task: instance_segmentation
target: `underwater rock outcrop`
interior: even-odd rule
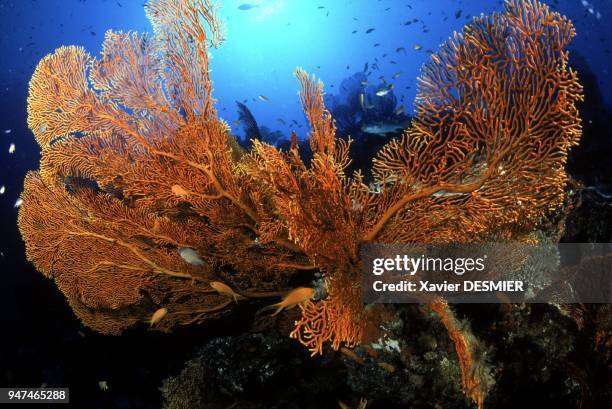
[[[240,140],[241,144],[247,149],[251,149],[251,141],[254,139],[277,146],[282,144],[288,146],[288,141],[280,131],[271,131],[267,126],[259,126],[255,118],[247,106],[243,102],[236,101],[238,109],[238,119],[236,122],[243,128],[244,138]]]
[[[569,149],[578,143],[582,131],[576,103],[582,99],[582,89],[564,51],[575,33],[571,21],[536,1],[508,1],[502,13],[476,18],[432,55],[420,78],[414,119],[401,138],[391,141],[375,156],[372,188],[365,184],[362,174],[347,175],[351,142],[336,137],[336,122],[323,103],[323,85],[299,69],[296,74],[302,88],[300,98],[310,126],[309,147],[313,159],[304,162],[296,137],[287,151],[254,139],[249,153],[241,150],[214,108],[208,65],[208,47],[218,45],[224,37],[214,5],[207,0],[150,0],[145,9],[154,27],[155,36],[107,31],[101,56],[95,59],[79,47],[61,47],[40,62],[29,85],[28,124],[43,152],[39,170],[27,174],[18,223],[26,245],[28,259],[47,277],[53,278],[83,322],[98,331],[115,334],[150,319],[162,307],[168,312],[152,327],[162,330],[197,323],[230,311],[233,305],[255,298],[277,297],[290,290],[290,278],[298,273],[320,273],[323,278],[311,298],[298,301],[301,314],[291,335],[316,355],[329,343],[334,349],[359,345],[370,318],[361,301],[359,247],[364,242],[442,243],[484,241],[491,237],[525,241],[546,215],[562,206],[567,176],[564,167]],[[458,354],[465,393],[481,406],[489,385],[475,369],[469,336],[459,330],[451,308],[442,302],[433,306],[450,334]]]
[[[367,401],[367,408],[397,408],[409,406],[413,408],[430,408],[437,404],[445,407],[459,409],[469,408],[470,404],[462,397],[459,364],[453,354],[453,346],[437,316],[432,311],[424,314],[415,306],[408,306],[400,310],[389,313],[387,339],[398,344],[392,348],[376,347],[358,347],[354,350],[328,351],[322,356],[313,359],[297,344],[286,337],[273,331],[213,339],[202,346],[188,362],[180,373],[165,380],[161,388],[165,409],[226,408],[232,404],[239,408],[265,409],[270,408],[334,408],[342,407],[357,408],[360,400]],[[347,406],[339,406],[338,402],[342,402]]]

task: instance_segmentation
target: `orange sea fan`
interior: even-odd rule
[[[372,224],[365,237],[368,241],[377,240],[394,242],[470,241],[506,225],[534,229],[542,215],[560,206],[566,179],[564,166],[569,148],[578,143],[581,133],[580,121],[576,105],[582,98],[576,72],[567,66],[568,52],[564,50],[575,33],[571,22],[537,1],[507,1],[505,13],[474,18],[460,34],[455,33],[423,67],[416,102],[416,114],[411,127],[400,140],[394,140],[383,149],[375,160],[373,171],[379,184],[387,188],[372,204]],[[419,228],[407,228],[418,224]]]
[[[40,61],[32,78],[28,100],[28,123],[42,149],[41,170],[27,174],[18,223],[26,244],[27,256],[43,274],[54,279],[84,323],[102,332],[117,333],[138,322],[145,322],[155,309],[166,307],[169,313],[155,328],[165,330],[205,319],[230,308],[228,300],[207,285],[212,281],[226,281],[233,288],[256,291],[260,295],[283,286],[285,278],[297,267],[310,264],[306,255],[296,252],[291,243],[271,244],[264,250],[257,249],[258,222],[272,218],[265,208],[257,208],[261,194],[236,161],[240,154],[226,124],[217,118],[211,94],[207,48],[223,39],[214,4],[204,0],[183,2],[158,0],[147,3],[147,13],[155,29],[155,36],[107,31],[100,58],[92,58],[81,47],[62,47]],[[180,248],[193,248],[206,263],[194,267],[179,256]]]
[[[243,152],[215,111],[208,66],[208,46],[216,46],[224,36],[213,4],[206,0],[152,0],[146,9],[156,31],[154,36],[108,31],[100,58],[92,58],[80,47],[62,47],[40,61],[29,86],[28,123],[42,150],[40,170],[27,174],[19,222],[29,258],[42,273],[54,279],[82,321],[101,332],[117,333],[139,322],[146,322],[157,309],[166,308],[168,313],[154,328],[166,330],[200,321],[228,311],[234,302],[210,287],[210,282],[223,282],[242,296],[274,294],[288,289],[289,278],[297,271],[320,271],[324,280],[316,298],[301,306],[302,314],[291,334],[317,355],[328,341],[335,348],[359,344],[366,319],[361,299],[359,247],[362,242],[415,243],[481,241],[491,237],[519,238],[537,228],[541,218],[561,205],[566,179],[564,167],[569,149],[579,141],[581,130],[576,103],[582,99],[582,89],[564,51],[575,32],[569,20],[536,1],[508,1],[504,13],[476,18],[440,48],[422,70],[414,120],[403,136],[384,147],[374,159],[373,175],[378,189],[369,189],[362,174],[346,175],[351,142],[336,137],[335,122],[323,104],[323,85],[299,69],[296,76],[302,87],[300,98],[311,128],[309,143],[313,159],[304,161],[295,135],[289,152],[255,140],[251,152]],[[202,266],[189,264],[178,251],[189,247],[202,258]],[[445,323],[458,349],[463,341],[452,320]],[[466,368],[465,389],[475,386]],[[438,311],[443,319],[450,316],[447,305]],[[484,397],[480,390],[472,397],[481,404]],[[465,351],[457,350],[464,366]]]

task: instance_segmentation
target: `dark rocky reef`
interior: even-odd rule
[[[379,307],[384,318],[378,328],[372,330],[368,342],[353,350],[327,351],[324,356],[311,358],[300,344],[275,330],[214,339],[201,348],[181,373],[164,381],[162,388],[165,409],[234,408],[262,409],[267,408],[338,408],[338,400],[355,409],[360,399],[367,399],[367,409],[388,408],[474,408],[461,391],[460,370],[453,344],[436,315],[424,307],[413,305]],[[482,353],[492,365],[492,377],[496,380],[483,406],[499,409],[520,407],[604,408],[612,397],[612,387],[609,383],[612,367],[610,339],[610,310],[605,306],[576,306],[560,309],[553,305],[541,304],[503,305],[456,305],[456,310],[477,339],[489,347]],[[291,321],[292,315],[288,314],[280,320]]]

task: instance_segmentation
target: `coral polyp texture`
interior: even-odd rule
[[[301,102],[310,125],[309,146],[301,146],[295,134],[287,151],[254,139],[250,152],[239,147],[226,124],[217,116],[211,91],[208,49],[222,43],[223,31],[214,5],[206,0],[152,0],[145,8],[154,28],[154,36],[107,31],[100,57],[94,58],[79,46],[61,47],[40,62],[31,80],[28,101],[28,123],[42,150],[40,169],[27,174],[18,221],[30,261],[46,276],[54,279],[83,323],[99,331],[116,334],[140,322],[147,322],[155,311],[165,307],[168,313],[153,328],[168,330],[228,313],[236,302],[290,291],[289,280],[297,272],[321,272],[323,279],[313,297],[299,303],[301,314],[291,335],[317,355],[328,342],[335,348],[359,344],[368,317],[361,300],[359,248],[365,242],[406,243],[476,242],[494,239],[526,240],[546,216],[561,206],[566,182],[565,163],[569,149],[578,143],[582,131],[576,104],[583,97],[576,73],[568,66],[567,46],[575,32],[570,21],[537,1],[508,1],[502,13],[474,18],[461,33],[455,33],[423,67],[412,124],[401,137],[388,143],[374,159],[371,182],[359,173],[348,175],[351,141],[337,138],[334,120],[323,103],[323,84],[298,69]],[[449,306],[434,304],[460,351],[464,386],[475,401],[483,401],[477,380],[471,372],[469,344],[459,333]]]

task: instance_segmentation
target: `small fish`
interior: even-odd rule
[[[276,308],[276,311],[271,315],[273,316],[277,315],[284,309],[290,309],[298,305],[304,304],[308,301],[313,298],[315,293],[313,288],[302,287],[298,287],[286,295],[281,302],[268,306],[263,308],[262,311]]]
[[[181,186],[177,184],[176,184],[171,187],[172,194],[173,193],[175,196],[180,197],[186,197],[190,195],[190,192]]]
[[[361,365],[364,365],[365,363],[364,359],[361,357],[354,351],[345,347],[340,347],[340,352],[346,357]]]
[[[392,133],[397,133],[402,131],[409,126],[409,121],[404,123],[380,123],[366,124],[362,125],[361,129],[363,132],[383,136]]]
[[[387,87],[381,88],[376,92],[376,95],[380,97],[384,96],[388,94],[392,91],[394,87],[393,84],[392,84]]]
[[[462,11],[461,9],[460,9],[456,11],[455,14],[456,19],[459,19],[461,17]]]
[[[395,49],[396,53],[401,51],[405,53],[403,54],[406,54],[406,49],[403,47],[399,47]]]
[[[286,122],[281,118],[277,118],[277,122],[281,123],[282,125],[286,125]]]
[[[347,404],[340,400],[337,401],[339,407],[341,408],[339,409],[350,409],[350,408]]]
[[[359,95],[359,99],[360,105],[363,111],[364,110],[365,112],[365,107],[364,100],[365,98],[363,93],[360,93]]]
[[[150,321],[149,319],[149,323],[151,327],[159,322],[167,315],[168,311],[166,308],[158,308],[152,315]]]
[[[352,33],[353,34],[357,33],[358,31],[357,30],[353,30]]]
[[[370,28],[366,30],[365,33],[368,34],[373,32],[374,30],[375,32],[375,28]]]
[[[20,198],[18,198],[14,204],[14,208],[18,208],[23,204],[23,200]]]
[[[258,97],[261,101],[266,102],[270,102],[270,100],[267,96],[263,95],[258,95]]]
[[[13,143],[11,143],[9,147],[9,151],[8,149],[9,154],[13,154],[15,152],[16,148],[15,144]]]
[[[379,362],[378,365],[381,368],[385,370],[390,373],[391,373],[395,372],[396,368],[392,365],[388,363],[384,362]]]
[[[418,50],[417,51],[422,49],[423,48],[421,44],[417,43],[414,46],[414,50]]]
[[[435,198],[446,197],[460,196],[466,194],[462,192],[449,192],[445,190],[439,190],[435,192],[431,195]]]
[[[368,62],[366,62],[362,71],[365,72],[368,70]]]
[[[366,86],[370,85],[368,84],[370,83],[366,80],[362,81],[361,80],[360,84],[365,87]]]
[[[0,186],[0,195],[4,194],[6,189],[4,185]]]
[[[394,115],[398,116],[402,114],[403,113],[405,108],[404,105],[400,105],[394,112]]]
[[[375,48],[380,46],[380,43],[376,43],[372,46]]]
[[[259,5],[253,4],[245,3],[238,6],[238,9],[243,11],[250,10],[254,8],[259,7]]]
[[[205,263],[194,249],[189,247],[181,247],[178,251],[180,256],[188,263],[194,265],[199,266],[203,266]]]
[[[393,74],[392,79],[396,79],[400,77],[401,73],[402,72],[397,72]]]
[[[5,129],[4,132],[4,134],[9,134],[13,131],[10,129]]]
[[[213,281],[209,283],[211,287],[215,290],[221,295],[229,296],[229,297],[233,298],[235,303],[237,303],[239,298],[240,299],[246,298],[241,295],[237,293],[230,287],[224,283],[219,281]]]
[[[98,382],[98,386],[101,391],[107,391],[109,388],[107,381],[103,380],[102,380]]]

